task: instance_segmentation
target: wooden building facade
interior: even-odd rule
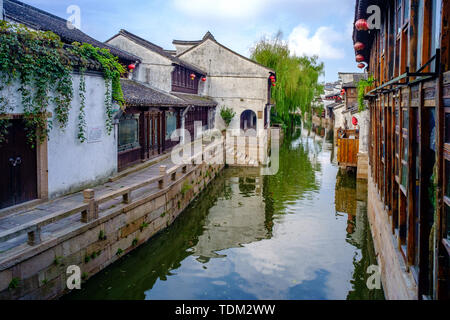
[[[374,85],[365,92],[370,114],[369,157],[370,168],[369,189],[369,217],[373,210],[372,231],[374,238],[378,237],[380,254],[385,288],[388,297],[411,297],[417,299],[449,299],[450,293],[450,128],[450,2],[446,0],[356,0],[354,38],[357,61],[367,64],[367,72],[375,78]],[[386,256],[391,238],[394,239],[392,244],[401,259],[400,264],[406,267],[404,271],[413,281],[409,287],[411,295],[396,295],[394,285],[387,283],[396,270],[387,270],[390,262]],[[370,5],[377,5],[381,10],[380,28],[372,28],[366,24],[372,13],[366,13]],[[391,236],[382,234],[381,220],[388,221]]]

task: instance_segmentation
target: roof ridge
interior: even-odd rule
[[[157,45],[150,41],[139,36],[124,29],[120,29],[119,34],[128,35],[128,36],[136,38],[147,43],[160,49],[164,51],[164,49],[160,46]]]
[[[274,70],[255,61],[249,58],[248,58],[241,54],[227,47],[216,40],[209,31],[205,34],[205,35],[204,39],[197,44],[193,46],[187,50],[181,53],[176,56],[177,58],[181,59],[181,56],[194,49],[204,43],[208,40],[212,41],[223,48],[240,57],[263,68],[268,70],[272,73],[275,73],[275,70]],[[207,35],[209,34],[210,36]]]
[[[142,46],[168,59],[174,63],[185,67],[191,69],[191,70],[200,74],[206,75],[207,72],[198,67],[175,56],[165,51],[165,49],[151,42],[132,33],[122,28],[117,35],[113,36],[110,40],[114,38],[118,35],[121,35],[133,41],[137,42],[137,44]]]

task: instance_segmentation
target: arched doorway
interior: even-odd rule
[[[255,130],[256,132],[257,124],[257,117],[255,112],[251,110],[246,110],[241,114],[240,123],[240,128],[245,132],[248,130]]]

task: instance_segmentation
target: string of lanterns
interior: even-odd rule
[[[276,86],[276,79],[274,75],[271,75],[270,78],[273,88],[274,87]]]
[[[369,29],[369,25],[366,19],[360,19],[355,22],[355,27],[357,31],[368,31]],[[362,69],[366,67],[368,63],[365,63],[365,58],[360,52],[356,56],[356,62],[358,62],[358,68]],[[363,51],[366,47],[367,46],[363,43],[358,41],[354,44],[354,48],[356,52],[359,52]]]

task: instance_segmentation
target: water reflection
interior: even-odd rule
[[[259,170],[247,169],[228,169],[216,179],[190,208],[168,229],[134,252],[128,255],[86,283],[82,290],[65,297],[69,299],[382,299],[382,290],[369,291],[365,284],[367,277],[366,270],[369,265],[376,263],[366,216],[366,192],[362,184],[356,182],[355,178],[340,170],[331,162],[333,150],[333,138],[328,129],[319,130],[320,136],[310,130],[304,129],[287,136],[280,150],[280,170],[276,176],[260,176]]]

